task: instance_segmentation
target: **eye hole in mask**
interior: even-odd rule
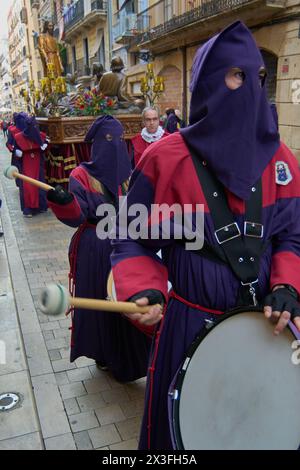
[[[231,90],[235,90],[241,87],[245,81],[246,77],[245,73],[240,68],[236,67],[232,67],[227,73],[225,76],[225,83],[227,87]]]
[[[262,66],[259,70],[259,74],[258,74],[259,76],[260,86],[263,87],[265,83],[267,75],[267,72],[265,68],[263,67]]]

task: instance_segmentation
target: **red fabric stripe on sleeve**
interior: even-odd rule
[[[168,296],[167,283],[167,269],[158,262],[146,256],[142,256],[128,259],[126,259],[117,264],[113,269],[113,274],[118,301],[124,301],[141,291],[148,289],[156,289],[161,291],[167,301]],[[130,320],[133,325],[145,334],[149,336],[153,335],[156,328],[155,325],[150,326],[146,325],[143,325],[136,321]]]
[[[272,260],[271,279],[270,278],[271,289],[278,284],[291,284],[300,294],[300,257],[295,254],[296,253],[285,251],[277,253],[273,256]]]
[[[166,299],[168,294],[167,285],[167,280],[168,276],[166,267],[157,261],[147,256],[140,256],[123,260],[113,267],[113,275],[115,282],[115,286],[118,300],[124,301],[141,291],[148,289],[156,289],[162,292]]]
[[[48,205],[49,207],[54,213],[58,219],[78,219],[81,215],[81,209],[75,197],[74,196],[74,200],[70,203],[65,205],[61,205],[53,203],[49,201],[48,200]]]

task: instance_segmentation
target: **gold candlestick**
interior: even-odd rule
[[[148,106],[154,106],[163,92],[165,91],[164,78],[160,76],[156,76],[154,72],[154,63],[147,63],[147,70],[144,77],[141,78],[140,83],[140,89],[145,99]]]

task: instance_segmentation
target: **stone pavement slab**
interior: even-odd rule
[[[0,450],[44,450],[41,442],[41,438],[40,433],[36,432],[17,437],[0,441]]]
[[[39,426],[32,400],[32,391],[30,383],[28,379],[28,375],[27,371],[22,371],[20,372],[12,373],[0,376],[0,390],[1,394],[11,392],[20,394],[21,398],[20,406],[10,411],[4,412],[0,412],[0,441],[21,436],[39,431]]]

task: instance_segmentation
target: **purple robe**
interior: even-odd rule
[[[168,277],[176,294],[192,304],[197,304],[200,308],[194,308],[174,298],[169,301],[162,325],[153,345],[148,375],[145,410],[140,442],[140,449],[172,449],[167,410],[168,390],[173,379],[184,358],[190,344],[204,326],[207,320],[214,320],[223,312],[235,307],[239,288],[239,281],[227,265],[217,263],[187,250],[172,238],[168,240],[115,240],[112,258],[112,264],[118,300],[126,300],[133,295],[146,289],[158,289],[168,299],[167,284]],[[262,298],[277,284],[291,284],[300,292],[299,270],[300,266],[300,177],[297,161],[285,145],[281,145],[262,175],[264,240],[273,239],[262,255],[260,266],[259,281]],[[194,211],[197,204],[203,204],[205,213],[204,233],[206,242],[211,245],[217,245],[212,219],[190,155],[182,137],[179,133],[175,133],[148,148],[133,175],[128,197],[128,206],[138,202],[150,207],[151,203],[164,204],[191,204]],[[245,218],[245,202],[227,190],[228,203],[242,232]],[[293,179],[286,185],[276,184],[276,173],[277,163],[283,161],[288,166]],[[155,254],[159,248],[163,249],[164,264]],[[172,155],[172,159],[165,159],[165,155]]]
[[[74,294],[78,297],[101,299],[107,299],[107,281],[111,268],[110,264],[111,244],[110,239],[100,240],[96,234],[96,224],[99,219],[96,215],[98,206],[108,202],[105,196],[95,189],[90,176],[86,168],[81,165],[71,172],[69,190],[75,197],[74,201],[64,206],[48,202],[58,219],[72,227],[79,227],[72,239],[69,252],[71,266],[73,265],[75,288]],[[71,354],[71,363],[81,356],[85,356],[93,359],[102,365],[108,367],[116,379],[122,382],[133,381],[146,375],[151,339],[136,328],[124,317],[118,313],[74,309],[72,327]]]

